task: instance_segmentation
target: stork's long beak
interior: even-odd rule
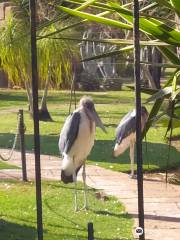
[[[95,121],[96,125],[97,126],[101,128],[106,134],[107,132],[98,114],[94,108],[92,111],[88,111],[91,118],[91,119]]]

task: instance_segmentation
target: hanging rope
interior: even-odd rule
[[[18,119],[17,123],[16,134],[15,134],[13,143],[12,148],[9,152],[9,156],[8,157],[4,157],[1,153],[0,155],[0,159],[4,161],[9,161],[11,158],[15,149],[17,142],[17,141],[19,134],[20,119],[20,115],[18,113]]]

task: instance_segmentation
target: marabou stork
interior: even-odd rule
[[[134,148],[136,140],[136,109],[134,109],[128,113],[123,117],[118,126],[116,129],[116,140],[114,149],[113,154],[114,157],[116,157],[125,152],[125,150],[129,147],[130,147],[130,151],[131,171],[131,177],[134,178]],[[148,113],[147,109],[143,106],[141,106],[141,130],[143,130],[147,121],[148,117]]]
[[[90,152],[94,144],[96,126],[98,126],[105,132],[106,132],[105,128],[95,109],[93,101],[90,97],[85,96],[81,98],[79,106],[72,114],[68,116],[62,129],[60,134],[59,143],[59,149],[63,159],[62,162],[61,176],[61,180],[66,183],[74,182],[75,186],[75,211],[78,211],[77,204],[77,175],[79,170],[83,166],[82,176],[84,185],[84,208],[87,209],[86,179],[85,164],[86,159]]]

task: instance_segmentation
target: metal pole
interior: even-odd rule
[[[25,130],[24,121],[23,110],[21,110],[23,109],[19,110],[19,125],[20,141],[21,156],[22,166],[22,177],[23,181],[28,181],[27,178],[26,162],[25,144],[25,139],[24,134]]]
[[[142,155],[142,147],[141,126],[141,96],[140,75],[140,45],[139,40],[140,42],[139,25],[139,4],[138,0],[134,0],[134,72],[136,91],[136,139],[137,159],[137,177],[138,197],[138,207],[139,223],[139,227],[143,229],[142,234],[138,235],[140,240],[145,240],[144,223],[144,207],[143,186],[143,170],[142,166],[143,162]]]
[[[94,231],[93,224],[94,223],[90,222],[88,224],[88,240],[94,240]]]
[[[42,213],[42,205],[41,184],[41,175],[40,154],[40,148],[39,127],[39,119],[38,98],[38,80],[37,59],[37,55],[36,34],[36,1],[34,0],[29,0],[30,8],[31,31],[31,45],[32,77],[32,84],[33,104],[33,109],[34,129],[34,144],[35,164],[35,169],[36,189],[36,196],[37,216],[37,226],[38,240],[43,240],[43,234]]]

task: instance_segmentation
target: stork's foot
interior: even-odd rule
[[[131,174],[128,176],[132,179],[137,179],[137,175],[133,174]]]

